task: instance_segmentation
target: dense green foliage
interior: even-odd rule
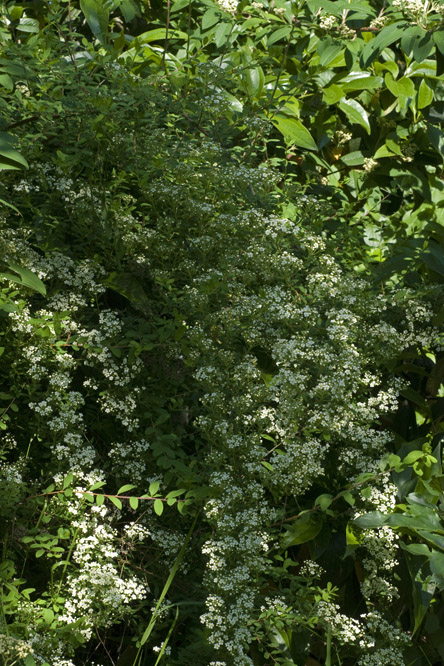
[[[443,319],[444,5],[416,0],[371,1],[183,0],[139,4],[133,0],[3,3],[0,19],[0,197],[3,209],[0,219],[0,528],[2,534],[0,664],[34,666],[270,666],[436,666],[443,662],[444,490],[441,446],[444,410]]]

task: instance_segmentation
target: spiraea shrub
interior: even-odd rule
[[[245,147],[259,129],[247,112],[235,118],[208,84],[215,69],[202,62],[193,92],[182,95],[160,67],[137,71],[129,57],[118,57],[54,21],[55,29],[4,45],[4,62],[10,62],[11,98],[4,110],[3,178],[0,253],[1,480],[0,519],[3,539],[0,659],[5,664],[64,666],[190,666],[333,665],[398,666],[441,654],[437,636],[428,644],[419,628],[441,586],[439,516],[440,450],[429,436],[405,445],[391,430],[401,397],[420,400],[419,386],[411,386],[412,370],[441,350],[438,329],[431,324],[440,289],[419,293],[393,281],[384,287],[357,268],[324,221],[335,212],[319,193],[301,186],[284,197],[279,163]],[[441,615],[439,610],[429,613],[429,634]],[[427,419],[426,407],[417,406],[417,420]],[[69,35],[77,57],[65,50]]]

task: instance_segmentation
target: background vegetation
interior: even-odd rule
[[[441,444],[444,412],[443,309],[444,5],[426,0],[356,1],[181,0],[141,4],[133,0],[3,2],[0,23],[0,200],[0,291],[1,565],[0,664],[34,666],[252,666],[436,666],[443,663],[444,505]]]

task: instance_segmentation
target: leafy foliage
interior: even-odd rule
[[[444,652],[441,629],[444,577],[442,514],[443,319],[442,142],[443,9],[441,4],[396,0],[387,5],[377,2],[185,0],[139,4],[133,0],[3,4],[0,22],[0,155],[2,212],[0,242],[0,425],[2,431],[0,521],[3,539],[0,659],[4,665],[102,666],[181,665],[383,666],[441,664]]]

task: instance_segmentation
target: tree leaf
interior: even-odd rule
[[[157,482],[152,482],[149,487],[149,495],[154,496],[158,491],[160,486],[160,482],[155,481]]]
[[[423,79],[420,84],[418,94],[417,104],[417,108],[420,109],[424,108],[430,105],[433,100],[434,94],[432,89],[425,79]]]
[[[318,149],[316,144],[312,136],[302,123],[301,121],[295,118],[291,118],[277,113],[271,120],[284,137],[287,144],[292,144],[310,150],[317,151]]]
[[[156,499],[153,506],[155,513],[159,516],[161,516],[163,512],[164,508],[164,504],[161,499]]]
[[[122,503],[120,499],[116,497],[112,496],[108,496],[108,498],[117,508],[121,510],[122,508]]]
[[[258,67],[250,67],[242,73],[242,80],[243,86],[246,92],[250,98],[258,98],[262,91],[264,84],[264,74],[262,69],[259,65]]]
[[[129,500],[130,507],[134,510],[137,510],[139,503],[139,499],[136,497],[131,496]]]
[[[12,169],[29,168],[28,162],[26,160],[21,154],[12,147],[12,145],[15,141],[14,137],[8,133],[4,132],[0,132],[0,169]]]
[[[95,37],[100,41],[102,45],[106,43],[107,37],[109,17],[109,9],[103,0],[80,0],[80,7],[91,30]]]
[[[368,115],[362,105],[354,99],[343,99],[338,102],[337,106],[341,109],[348,119],[352,124],[360,124],[370,135],[371,131]]]
[[[45,296],[46,294],[46,288],[43,282],[33,272],[28,269],[13,264],[9,264],[8,268],[16,273],[20,276],[20,279],[13,275],[4,273],[0,274],[0,277],[3,277],[18,284],[23,285]]]
[[[402,20],[391,24],[383,28],[374,39],[370,40],[363,49],[361,58],[363,66],[368,66],[385,48],[401,38],[409,24],[404,20]]]
[[[132,484],[126,484],[119,488],[119,489],[116,494],[119,495],[120,495],[127,492],[128,491],[134,489],[136,486]]]

